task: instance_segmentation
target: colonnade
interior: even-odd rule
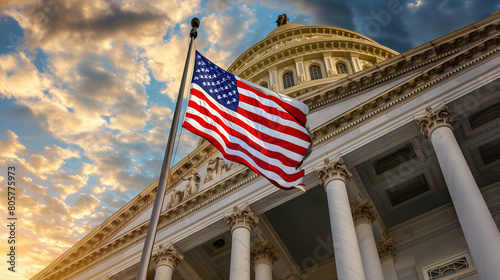
[[[316,171],[325,190],[328,204],[337,276],[339,280],[397,280],[397,276],[393,258],[394,250],[391,238],[377,243],[373,231],[373,223],[377,218],[377,214],[369,199],[360,200],[351,204],[348,197],[346,183],[352,176],[341,157],[333,161],[327,158],[322,166],[318,167]],[[481,279],[496,279],[500,273],[498,262],[500,258],[500,234],[454,136],[452,129],[452,119],[445,106],[435,111],[429,107],[425,116],[417,119],[422,134],[431,141],[444,177],[464,235],[479,275]],[[253,259],[255,276],[255,280],[272,280],[272,264],[278,260],[277,252],[268,241],[256,243],[252,248],[250,237],[252,229],[258,224],[259,219],[248,206],[242,209],[235,207],[232,213],[226,215],[225,219],[232,233],[230,280],[250,280],[251,259]],[[156,264],[156,273],[155,280],[170,280],[175,267],[182,259],[182,255],[170,244],[154,256]]]

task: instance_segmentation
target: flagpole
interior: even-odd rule
[[[186,90],[186,82],[189,70],[193,67],[190,64],[192,50],[194,47],[194,41],[197,36],[197,29],[200,24],[200,20],[194,17],[191,21],[190,42],[180,87],[170,132],[163,162],[155,199],[152,212],[142,253],[136,280],[146,280],[148,270],[153,248],[160,216],[167,184],[167,177],[169,172],[173,149],[183,100],[183,96]]]

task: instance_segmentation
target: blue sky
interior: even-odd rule
[[[487,17],[500,8],[500,1],[408,1],[266,0],[262,1],[196,0],[177,1],[167,0],[136,1],[132,0],[0,0],[0,185],[6,186],[7,166],[15,166],[18,171],[16,179],[18,183],[17,195],[20,232],[19,257],[24,264],[15,275],[21,279],[34,275],[84,236],[88,232],[158,178],[186,53],[191,17],[199,17],[201,22],[196,47],[207,57],[225,69],[243,52],[275,29],[277,16],[285,12],[293,23],[308,25],[327,25],[349,29],[365,35],[399,52],[403,52]],[[192,151],[199,139],[183,130],[177,153],[177,159]],[[0,209],[6,210],[6,187],[1,187]],[[1,242],[0,252],[7,251],[7,243]],[[1,268],[0,276],[7,270]]]

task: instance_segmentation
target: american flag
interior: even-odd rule
[[[257,173],[265,177],[276,186],[283,189],[291,189],[303,185],[304,170],[299,169],[311,144],[311,137],[305,126],[308,107],[304,104],[287,96],[278,94],[270,90],[248,82],[222,69],[196,51],[195,64],[192,81],[191,96],[188,106],[183,127],[197,135],[204,137],[221,152],[226,159],[246,165]]]

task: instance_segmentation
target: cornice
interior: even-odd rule
[[[498,16],[488,18],[478,23],[469,26],[396,56],[381,62],[367,69],[355,73],[319,89],[310,92],[297,98],[308,105],[313,110],[322,106],[353,94],[355,94],[391,79],[398,77],[415,70],[419,68],[424,68],[442,59],[474,46],[479,41],[485,40],[486,37],[496,36],[500,27]]]
[[[448,79],[490,57],[499,55],[500,36],[498,30],[500,29],[500,25],[497,25],[497,32],[490,34],[478,42],[464,46],[455,51],[448,51],[446,56],[438,60],[431,58],[433,64],[427,63],[423,63],[431,66],[419,72],[414,76],[371,99],[355,107],[327,122],[312,131],[313,146],[316,146],[341,133],[350,130],[372,118],[378,114],[384,113],[399,104],[414,97],[436,85],[444,80]],[[329,102],[324,101],[317,107],[311,105],[312,109],[321,107],[331,102],[353,94],[358,91],[352,90],[349,92],[343,93],[338,96],[329,97]],[[306,100],[306,104],[318,103],[310,100],[319,99],[315,96],[310,99]],[[347,86],[357,87],[355,80]],[[403,69],[398,75],[408,72]]]
[[[265,71],[269,68],[277,65],[287,60],[292,60],[299,56],[310,55],[312,51],[320,53],[326,52],[337,53],[357,53],[367,55],[371,57],[377,57],[383,59],[387,59],[397,55],[397,52],[388,49],[376,43],[360,40],[348,40],[342,37],[335,38],[329,37],[322,37],[318,38],[311,38],[304,40],[292,42],[293,38],[287,42],[278,42],[275,47],[270,47],[266,50],[263,50],[260,55],[246,61],[245,65],[239,68],[229,70],[242,78],[247,79],[257,73]],[[278,43],[283,43],[282,47]]]

